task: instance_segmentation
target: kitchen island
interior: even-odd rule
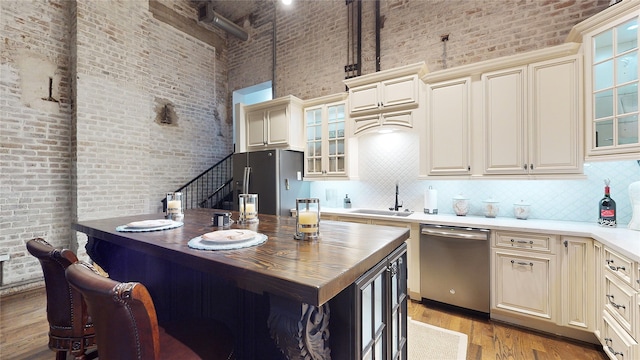
[[[241,359],[299,358],[316,359],[353,359],[362,357],[380,345],[385,352],[400,351],[406,355],[406,248],[404,242],[409,236],[409,230],[400,228],[328,221],[322,221],[320,227],[321,238],[316,241],[294,241],[295,218],[260,215],[260,222],[252,225],[232,224],[231,228],[254,230],[269,237],[264,244],[241,249],[217,251],[192,249],[187,244],[191,239],[218,229],[212,226],[212,209],[198,209],[185,211],[184,226],[168,230],[148,232],[117,232],[116,227],[135,221],[161,218],[163,214],[153,214],[77,222],[73,227],[88,236],[87,252],[94,261],[118,281],[140,281],[148,287],[154,301],[160,322],[196,316],[221,320],[231,328],[236,338],[236,355]],[[384,309],[375,309],[377,302],[367,303],[368,296],[384,305]]]

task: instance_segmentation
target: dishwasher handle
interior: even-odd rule
[[[459,230],[447,228],[437,228],[423,227],[421,230],[421,234],[451,238],[470,240],[481,240],[488,241],[488,230],[481,229],[465,230]]]

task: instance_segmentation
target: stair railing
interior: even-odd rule
[[[227,156],[175,191],[184,194],[182,199],[184,209],[203,208],[211,208],[230,209],[233,193],[233,174],[232,153]],[[166,210],[166,197],[161,201],[163,204],[163,210]]]

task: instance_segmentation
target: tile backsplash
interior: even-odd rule
[[[322,207],[342,207],[344,196],[348,194],[354,208],[370,208],[381,209],[393,207],[395,200],[395,183],[399,182],[399,200],[405,209],[422,212],[424,205],[424,192],[431,186],[438,191],[438,213],[443,214],[453,214],[452,198],[461,193],[470,199],[471,208],[469,215],[482,216],[482,200],[492,197],[500,202],[499,217],[514,217],[513,204],[522,200],[531,204],[530,218],[537,219],[597,222],[599,201],[603,196],[605,178],[610,178],[611,196],[617,203],[617,222],[624,227],[631,220],[632,210],[628,192],[629,183],[640,181],[640,167],[636,160],[586,163],[583,168],[587,179],[562,180],[418,180],[418,168],[419,142],[417,134],[396,132],[388,134],[370,134],[360,138],[358,151],[360,180],[354,181],[315,181],[311,183],[311,196],[320,198]]]

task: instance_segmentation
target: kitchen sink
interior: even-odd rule
[[[392,216],[405,217],[409,216],[414,213],[411,211],[399,211],[387,210],[365,209],[359,209],[351,211],[350,212],[350,213],[359,214],[380,215],[387,216]]]

